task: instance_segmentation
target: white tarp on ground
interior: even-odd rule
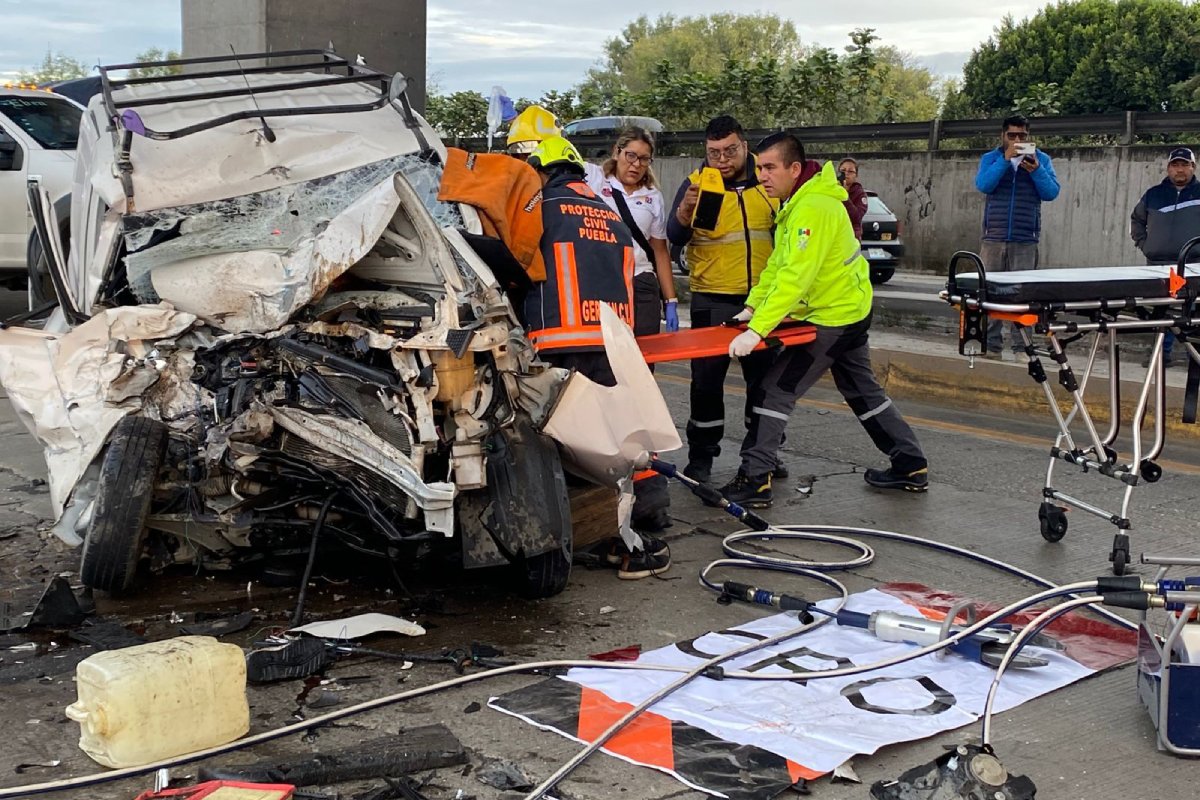
[[[995,670],[953,654],[941,660],[932,655],[889,668],[846,677],[801,681],[750,682],[699,678],[651,708],[655,715],[699,728],[725,741],[755,747],[783,757],[809,775],[828,773],[857,754],[872,753],[885,745],[924,738],[979,720]],[[745,670],[779,674],[870,664],[914,649],[908,644],[882,642],[864,630],[829,624],[807,634],[723,664],[725,670]],[[735,631],[709,632],[696,639],[645,652],[638,662],[693,668],[712,657],[794,629],[799,625],[794,614],[778,614],[741,625]],[[1063,653],[1039,648],[1027,648],[1051,663],[1043,668],[1008,671],[997,695],[995,711],[1004,711],[1097,672]],[[588,669],[572,669],[565,678],[622,703],[636,704],[678,679],[678,673]],[[892,595],[872,589],[849,597],[847,609],[865,612],[885,609],[912,615],[917,609]],[[541,726],[546,720],[501,698],[493,698],[491,706]],[[641,758],[627,750],[621,756],[659,767],[654,758]],[[553,723],[554,728],[574,738],[577,732]],[[1089,635],[1107,638],[1117,634],[1092,631]],[[673,774],[683,769],[677,756]],[[832,600],[820,605],[832,609]]]

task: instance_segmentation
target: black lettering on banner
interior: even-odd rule
[[[760,671],[770,666],[778,666],[795,673],[810,672],[815,670],[795,663],[790,659],[798,659],[806,657],[823,661],[831,661],[837,665],[833,669],[838,669],[855,666],[853,662],[845,657],[831,655],[812,650],[806,647],[801,647],[774,655],[747,667],[745,671],[752,672]],[[803,686],[807,684],[807,679],[795,679],[793,682]]]
[[[882,677],[864,680],[843,687],[841,694],[855,707],[872,713],[905,715],[918,717],[931,716],[945,712],[955,705],[956,699],[953,694],[943,688],[927,675],[917,677]],[[927,706],[914,709],[896,709],[869,703],[862,694],[862,690],[870,686],[883,683],[914,680],[930,693],[933,699]]]
[[[723,654],[712,654],[701,651],[694,644],[701,636],[686,641],[674,643],[676,647],[687,655],[707,660]],[[765,635],[734,629],[728,629],[714,632],[719,635],[742,637],[756,641],[762,641],[769,638]]]

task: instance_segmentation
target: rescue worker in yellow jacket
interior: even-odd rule
[[[693,329],[720,325],[742,310],[749,292],[754,288],[772,250],[772,228],[778,204],[757,181],[754,163],[741,125],[731,116],[718,116],[708,123],[705,134],[706,166],[718,169],[724,182],[725,191],[716,227],[710,231],[692,227],[692,222],[699,195],[699,169],[691,174],[680,186],[667,219],[667,237],[673,246],[686,246],[690,280],[690,316]],[[731,361],[727,356],[715,356],[691,361],[690,413],[686,428],[689,452],[685,475],[703,483],[710,483],[713,459],[720,454],[720,443],[724,434],[724,381]],[[753,386],[765,372],[772,358],[766,351],[741,360],[742,372],[748,387]],[[776,477],[787,477],[781,465],[776,465]],[[746,424],[750,422],[750,406],[745,407]]]
[[[556,135],[541,141],[528,157],[528,164],[536,169],[543,182],[542,202],[543,228],[541,246],[547,279],[536,283],[526,297],[524,307],[528,335],[540,359],[553,365],[576,370],[598,384],[612,386],[616,381],[604,350],[599,309],[607,302],[629,326],[633,324],[634,241],[619,214],[611,208],[586,184],[583,158],[567,140]],[[637,579],[657,574],[669,568],[669,556],[665,542],[640,532],[628,542],[618,537],[604,544],[603,559],[618,568],[618,578]]]
[[[878,449],[890,457],[890,468],[866,470],[864,478],[873,487],[923,492],[927,487],[927,461],[914,433],[878,383],[871,368],[868,341],[872,304],[869,269],[843,204],[849,193],[839,184],[833,164],[805,160],[803,146],[792,133],[776,133],[763,140],[756,148],[758,173],[764,190],[784,202],[776,219],[775,248],[759,280],[735,319],[748,323],[748,328],[730,343],[730,356],[743,359],[786,318],[809,322],[817,328],[814,342],[784,349],[750,393],[752,419],[742,447],[740,472],[720,492],[729,500],[749,507],[767,507],[772,503],[772,468],[794,403],[827,371]]]

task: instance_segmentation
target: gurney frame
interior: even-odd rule
[[[947,287],[939,296],[960,310],[959,352],[972,358],[985,352],[989,318],[1017,323],[1031,378],[1042,388],[1058,429],[1050,457],[1038,513],[1040,533],[1049,542],[1059,542],[1067,533],[1067,506],[1107,520],[1117,528],[1109,555],[1113,573],[1122,576],[1130,562],[1130,507],[1133,491],[1141,482],[1152,483],[1161,478],[1162,468],[1156,463],[1166,440],[1166,382],[1163,346],[1166,333],[1173,330],[1192,362],[1193,375],[1200,366],[1200,353],[1188,340],[1188,335],[1200,333],[1195,294],[1182,290],[1172,297],[1105,299],[1090,301],[1005,304],[989,302],[985,269],[977,253],[958,251],[950,259]],[[1125,462],[1113,447],[1122,425],[1119,333],[1153,333],[1151,355],[1130,422],[1131,453]],[[1119,482],[1122,492],[1119,512],[1109,511],[1063,492],[1053,487],[1054,470],[1062,462],[1074,465],[1084,473],[1093,472]],[[1103,342],[1109,370],[1109,427],[1102,435],[1089,409],[1084,395]],[[1069,363],[1066,347],[1095,332],[1083,372],[1078,378]],[[1058,365],[1058,384],[1071,396],[1074,405],[1067,415],[1061,411],[1041,358],[1045,356]],[[958,288],[959,264],[965,261],[978,278],[978,289],[973,294]],[[1179,290],[1185,287],[1182,277],[1186,257],[1200,242],[1200,236],[1184,245],[1176,270]],[[1148,413],[1152,413],[1153,434],[1148,441],[1143,433]],[[1194,401],[1189,401],[1184,421],[1194,421]],[[1034,335],[1045,338],[1046,347],[1040,351],[1034,344]],[[1083,429],[1079,435],[1072,432],[1072,426]]]

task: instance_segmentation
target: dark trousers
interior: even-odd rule
[[[731,360],[728,356],[715,356],[691,360],[690,415],[686,428],[689,461],[704,461],[713,459],[720,454],[720,444],[725,432],[724,382]],[[728,295],[693,292],[690,303],[692,328],[715,326],[727,321],[744,309],[745,295]],[[745,424],[750,425],[750,398],[775,356],[770,351],[760,351],[738,361],[748,390],[744,412]]]
[[[662,311],[663,307],[661,289],[656,273],[649,272],[636,275],[633,280],[634,298],[634,324],[633,328],[635,336],[641,336],[657,334],[661,332]]]
[[[741,450],[741,472],[757,478],[775,468],[786,425],[797,400],[807,392],[826,371],[830,372],[840,393],[878,449],[888,456],[894,469],[907,473],[927,467],[926,458],[914,433],[877,381],[870,364],[868,334],[871,319],[869,315],[864,320],[846,327],[817,327],[817,338],[810,344],[785,348],[750,394],[751,422]]]

